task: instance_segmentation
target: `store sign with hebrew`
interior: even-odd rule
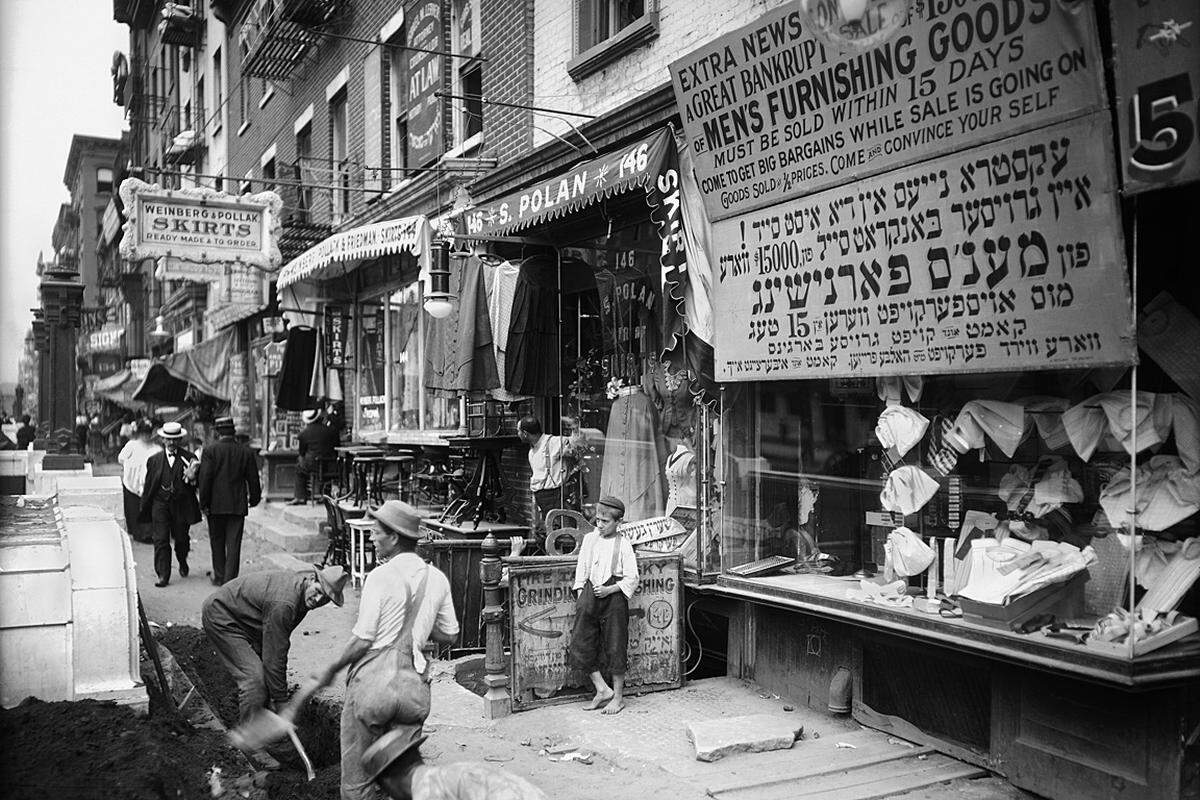
[[[512,559],[510,563],[510,620],[512,700],[515,712],[553,703],[574,701],[593,690],[587,675],[566,663],[574,623],[576,604],[572,589],[575,575],[575,557]],[[683,619],[681,561],[678,555],[638,555],[639,586],[629,603],[627,695],[682,686]]]
[[[1064,368],[1134,363],[1135,351],[1110,139],[1095,132],[1108,130],[1108,115],[1098,113],[723,221],[715,225],[719,310],[714,321],[717,380],[771,380]]]
[[[201,187],[166,189],[131,178],[121,182],[120,194],[128,216],[121,245],[121,257],[136,261],[148,258],[163,258],[170,262],[198,265],[222,265],[220,269],[203,270],[197,280],[218,280],[224,276],[224,263],[239,262],[271,270],[279,268],[281,257],[278,242],[282,201],[275,192],[236,196]]]
[[[814,36],[799,2],[787,3],[751,24],[719,38],[671,64],[670,71],[683,124],[710,219],[717,220],[950,152],[1088,113],[1104,106],[1103,71],[1092,4],[1078,0],[969,0],[965,2],[911,2],[907,23],[895,34],[868,49],[842,53]]]

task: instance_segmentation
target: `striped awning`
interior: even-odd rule
[[[300,281],[321,279],[347,273],[355,268],[364,260],[407,251],[422,261],[423,272],[430,248],[431,230],[427,218],[419,215],[366,225],[332,235],[310,248],[284,267],[277,281],[278,288],[282,289]]]

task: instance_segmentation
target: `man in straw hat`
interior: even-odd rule
[[[194,485],[195,455],[181,446],[187,432],[178,422],[168,422],[156,431],[156,435],[163,443],[163,449],[147,458],[145,480],[140,502],[139,520],[152,522],[154,545],[154,566],[158,580],[154,586],[165,587],[171,578],[171,551],[173,543],[181,577],[189,575],[187,559],[190,547],[189,527],[202,519]]]
[[[596,692],[594,697],[584,708],[594,710],[604,706],[604,714],[617,714],[624,708],[623,691],[627,660],[628,630],[628,604],[638,585],[639,575],[636,557],[630,541],[617,530],[625,512],[623,501],[611,496],[604,496],[597,502],[596,529],[585,535],[578,558],[573,588],[576,596],[576,616],[568,654],[570,663],[588,673]],[[602,668],[612,676],[612,688],[604,679]]]
[[[245,724],[269,703],[281,708],[288,699],[287,660],[292,632],[311,610],[332,602],[339,607],[344,603],[343,590],[349,576],[342,566],[298,572],[286,570],[256,572],[230,580],[208,598],[202,606],[202,627],[238,687],[239,724]]]
[[[425,676],[427,664],[422,648],[429,639],[451,645],[460,633],[446,576],[415,553],[421,536],[417,510],[403,501],[391,500],[370,513],[376,522],[371,538],[379,565],[369,574],[363,586],[358,618],[344,652],[323,671],[314,676],[320,686],[327,685],[342,668],[350,666],[341,721],[341,799],[346,800],[374,797],[374,790],[361,762],[365,749],[387,730],[409,725],[419,732],[429,709],[428,679],[418,682],[408,681],[405,685],[413,687],[413,697],[386,697],[379,687],[392,685],[393,677],[401,670]]]
[[[207,515],[212,557],[211,583],[218,586],[238,576],[240,568],[240,552],[245,520],[249,508],[257,505],[261,499],[261,485],[255,456],[249,448],[235,440],[235,427],[232,417],[224,416],[214,421],[214,430],[219,438],[207,448],[201,461],[198,478],[199,500],[202,511]]]
[[[426,738],[417,728],[400,728],[385,734],[367,749],[362,759],[365,772],[394,800],[498,800],[545,800],[546,796],[541,790],[523,778],[491,764],[476,762],[454,762],[433,766],[424,764],[419,748]]]
[[[323,459],[333,459],[336,454],[335,449],[339,443],[339,433],[336,427],[322,420],[322,413],[318,408],[302,411],[302,419],[306,426],[298,436],[298,460],[295,483],[294,498],[290,505],[301,505],[307,502],[309,497],[309,478],[316,470],[318,462]]]

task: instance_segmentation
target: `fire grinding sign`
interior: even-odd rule
[[[282,202],[275,192],[264,192],[252,195],[232,196],[202,187],[189,187],[177,190],[164,189],[135,179],[127,179],[121,184],[120,194],[128,215],[121,247],[121,256],[134,260],[165,257],[198,264],[215,264],[239,261],[266,269],[276,269],[281,261],[278,240]]]
[[[591,690],[588,675],[567,665],[567,654],[575,618],[575,601],[572,589],[576,565],[575,557],[542,557],[514,560],[510,562],[509,614],[513,710],[519,711],[554,703],[575,701]],[[625,685],[627,694],[682,687],[682,569],[679,555],[652,555],[638,553],[639,585],[629,604],[628,668]]]

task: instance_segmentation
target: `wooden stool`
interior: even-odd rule
[[[347,521],[347,526],[349,530],[349,569],[352,586],[361,587],[367,574],[375,565],[375,555],[373,545],[370,540],[370,535],[374,528],[374,522],[370,517]]]

